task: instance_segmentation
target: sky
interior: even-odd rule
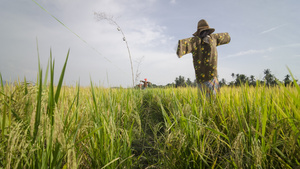
[[[231,74],[243,74],[247,76],[254,75],[256,79],[263,79],[265,69],[269,69],[281,82],[288,73],[288,66],[296,78],[300,79],[300,29],[300,0],[213,0],[209,1],[199,0],[50,0],[0,0],[0,72],[4,80],[13,82],[19,78],[22,82],[25,76],[28,81],[36,82],[38,71],[38,56],[39,56],[44,78],[51,49],[55,64],[55,80],[57,84],[69,48],[70,52],[63,84],[74,86],[78,83],[82,86],[89,86],[91,81],[103,87],[131,87],[135,78],[135,84],[146,78],[151,82],[158,85],[164,85],[174,82],[175,78],[181,75],[194,81],[195,77],[191,54],[184,55],[180,60],[176,54],[178,40],[190,37],[196,31],[198,21],[204,19],[208,22],[209,26],[215,29],[215,33],[228,32],[231,37],[231,43],[217,47],[218,53],[218,79],[224,78],[227,82],[234,80]],[[125,41],[115,25],[108,21],[95,16],[95,13],[101,13],[111,18],[118,24],[125,35]],[[127,42],[132,60],[134,76],[132,76],[131,66],[126,42]]]

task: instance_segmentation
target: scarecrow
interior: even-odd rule
[[[143,89],[147,89],[146,88],[149,86],[147,85],[152,83],[146,80],[148,79],[146,77],[143,82],[143,80],[139,81],[143,83]],[[140,87],[141,89],[141,84]]]
[[[217,61],[218,57],[216,48],[217,46],[229,43],[231,38],[228,33],[218,33],[212,34],[215,30],[214,28],[210,28],[206,20],[203,19],[198,22],[197,31],[193,35],[193,37],[188,38],[180,40],[178,43],[177,54],[180,59],[184,54],[192,53],[193,57],[193,63],[195,71],[196,76],[196,80],[199,88],[202,92],[206,92],[207,97],[208,95],[209,97],[212,92],[215,96],[219,89],[219,84],[217,78]]]

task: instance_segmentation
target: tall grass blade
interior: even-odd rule
[[[117,158],[111,161],[101,168],[102,169],[106,168],[107,167],[116,161],[120,159],[120,157]]]
[[[281,158],[285,160],[286,164],[287,163],[285,167],[292,168],[291,165],[292,167],[292,161],[291,163],[290,159],[287,158],[282,152],[283,151],[281,151],[277,148],[275,147],[274,149]]]
[[[71,123],[75,117],[77,113],[76,109],[74,114],[73,112],[73,114],[69,122],[68,123],[68,118],[70,114],[72,111],[71,112],[73,105],[74,105],[76,100],[77,100],[78,94],[77,92],[77,94],[73,100],[73,101],[70,106],[68,111],[65,117],[64,123],[64,127],[67,132],[69,128],[72,123]]]
[[[57,89],[55,95],[55,103],[59,102],[58,101],[58,100],[60,93],[63,82],[64,77],[67,63],[69,55],[70,50],[69,48],[67,55],[63,68],[61,74],[58,84]]]
[[[50,60],[48,60],[47,67],[45,75],[44,84],[43,85],[45,89],[48,81],[49,68]]]
[[[25,76],[24,78],[24,95],[27,95],[28,93],[27,82]]]
[[[2,119],[2,124],[1,128],[2,136],[3,138],[5,133],[6,127],[6,118],[7,104],[3,104],[2,108],[3,106],[2,112],[3,110],[2,116],[3,114]]]
[[[92,80],[90,80],[91,86],[91,90],[92,94],[93,102],[95,108],[95,112],[98,113],[97,103],[96,99],[93,85]]]
[[[99,130],[104,128],[103,127],[104,126],[99,127],[94,130],[79,140],[74,144],[78,144],[84,140],[91,136],[95,133],[99,131]],[[75,143],[75,136],[73,140]],[[79,127],[77,130],[78,132]]]
[[[80,89],[80,79],[77,85],[77,95],[76,99],[77,98],[76,105],[77,109],[79,107],[79,103],[80,91],[79,93]],[[76,123],[78,119],[78,111],[75,112],[76,118]]]
[[[41,110],[42,94],[42,71],[40,68],[39,73],[39,79],[38,88],[39,86],[38,90],[37,101],[36,111],[34,127],[32,143],[34,143],[36,139],[38,133],[38,129],[40,124],[41,114]]]
[[[1,106],[3,107],[2,110],[3,111],[2,115],[2,119],[1,132],[2,137],[4,137],[5,129],[6,117],[5,113],[6,115],[5,111],[6,113],[6,105],[4,104]],[[1,93],[3,96],[3,102],[5,98],[4,90],[4,87],[2,78],[2,74],[0,73],[1,88]]]
[[[52,62],[52,51],[50,48],[50,82],[49,87],[48,98],[47,113],[50,119],[51,123],[52,126],[54,123],[54,114],[53,116],[55,103],[54,100],[54,62],[55,64],[54,59]]]
[[[218,131],[214,129],[209,127],[204,127],[207,129],[218,135],[222,136],[224,138],[230,143],[230,138],[229,140],[228,136],[225,135],[225,134]],[[224,142],[230,149],[231,147],[228,143]]]
[[[1,86],[1,90],[4,94],[4,86],[2,76],[1,72],[0,74],[0,80]]]

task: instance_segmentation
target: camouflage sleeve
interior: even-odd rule
[[[216,33],[218,34],[214,34],[214,35],[217,40],[217,46],[225,44],[228,44],[230,42],[231,38],[228,33]]]
[[[191,37],[192,38],[188,38],[180,40],[178,42],[177,54],[180,59],[183,55],[184,55],[192,52],[193,48],[192,43],[193,45],[193,38]]]

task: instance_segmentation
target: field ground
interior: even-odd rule
[[[228,87],[221,88],[221,93],[214,98],[207,99],[195,88],[174,88],[141,90],[133,89],[107,89],[93,86],[89,87],[55,87],[51,85],[43,85],[41,78],[36,87],[26,83],[14,85],[2,85],[0,99],[1,103],[0,110],[0,168],[293,168],[300,165],[300,89],[295,87],[286,87],[282,86],[270,88],[264,87],[251,87],[245,86],[232,88]]]

